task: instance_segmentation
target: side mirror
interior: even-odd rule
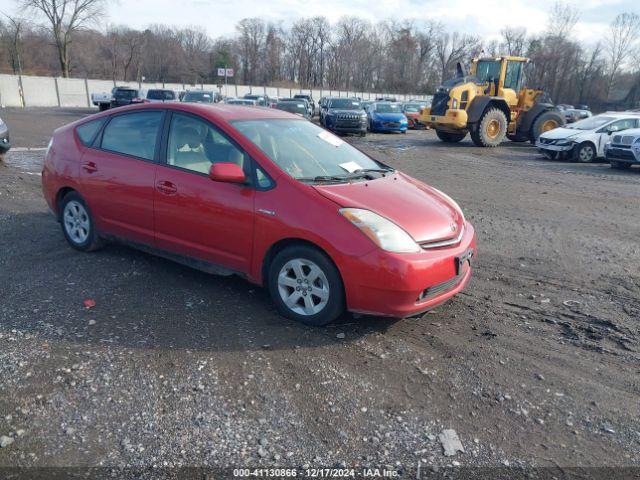
[[[211,167],[209,173],[209,178],[214,181],[221,182],[242,184],[246,182],[246,177],[241,167],[235,163],[214,163]]]

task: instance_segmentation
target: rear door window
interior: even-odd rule
[[[113,152],[132,156],[148,160],[154,160],[157,141],[164,112],[162,111],[146,111],[114,116],[105,128],[102,136],[101,149]]]

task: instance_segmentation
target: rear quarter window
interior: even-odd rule
[[[97,133],[105,122],[104,118],[100,119],[94,120],[83,124],[77,127],[76,130],[78,136],[82,144],[89,147],[92,143]]]

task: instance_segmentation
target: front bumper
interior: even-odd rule
[[[637,156],[631,148],[608,147],[605,152],[605,156],[607,161],[614,161],[633,164],[637,164],[640,163],[640,152]]]
[[[539,139],[536,143],[536,147],[541,150],[545,150],[555,152],[568,152],[574,149],[575,144],[563,145],[561,146],[541,143]]]
[[[0,128],[0,153],[6,153],[11,147],[9,133],[8,129],[5,123]]]
[[[378,132],[406,132],[408,128],[408,124],[406,123],[393,124],[394,122],[375,121],[371,123],[371,130]]]
[[[424,109],[421,118],[422,123],[433,128],[437,127],[443,130],[458,130],[467,128],[468,116],[466,110],[452,109],[446,110],[445,114],[440,116],[430,114],[430,109]]]
[[[472,266],[466,264],[457,274],[456,267],[456,259],[473,249],[472,265],[475,259],[476,245],[476,236],[473,226],[467,222],[461,242],[452,247],[426,250],[413,254],[395,254],[376,249],[363,257],[353,258],[344,270],[351,273],[347,277],[344,273],[348,310],[361,313],[401,318],[416,315],[429,310],[446,301],[464,289],[472,275]]]

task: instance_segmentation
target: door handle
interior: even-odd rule
[[[177,189],[176,185],[171,182],[167,181],[159,181],[156,186],[157,190],[167,195],[173,195],[177,193]]]
[[[82,166],[82,167],[85,171],[89,173],[93,173],[97,171],[98,169],[95,163],[93,162],[85,162]]]

